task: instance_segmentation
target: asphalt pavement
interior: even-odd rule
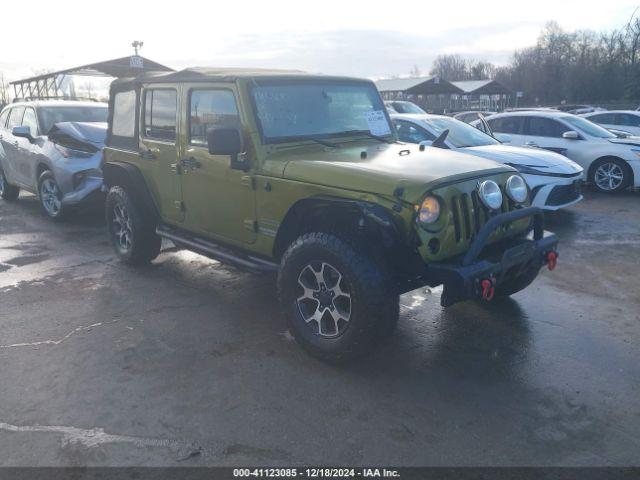
[[[52,223],[40,213],[34,196],[24,195],[15,203],[0,202],[0,466],[99,465],[385,465],[408,466],[439,465],[640,465],[640,192],[615,196],[590,194],[582,203],[547,217],[547,228],[557,232],[561,242],[558,269],[543,272],[531,287],[508,300],[489,304],[470,302],[443,309],[439,306],[440,289],[420,289],[402,296],[400,326],[391,341],[369,358],[348,367],[329,367],[302,352],[288,332],[276,301],[274,277],[244,273],[192,253],[168,249],[150,266],[137,270],[120,264],[108,244],[100,211],[90,211],[63,223]]]

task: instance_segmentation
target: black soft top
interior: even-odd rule
[[[208,82],[214,81],[223,82],[234,82],[239,79],[243,78],[264,79],[275,79],[279,78],[296,79],[300,80],[320,77],[325,79],[344,80],[354,81],[359,79],[351,77],[331,76],[316,74],[311,74],[297,70],[269,69],[243,68],[224,68],[202,67],[195,67],[173,72],[148,72],[134,78],[122,78],[114,80],[112,84],[117,90],[126,89],[126,85],[138,85],[148,83]]]

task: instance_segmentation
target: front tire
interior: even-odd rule
[[[4,171],[0,167],[0,198],[7,201],[13,201],[17,199],[19,195],[20,189],[17,187],[9,184],[4,174]]]
[[[106,216],[109,238],[119,259],[124,263],[132,265],[141,265],[149,263],[158,256],[161,248],[161,239],[155,232],[155,224],[152,220],[152,216],[128,194],[126,190],[119,186],[114,186],[109,190],[106,200]]]
[[[399,314],[399,297],[383,267],[373,257],[340,238],[328,233],[307,233],[298,238],[284,254],[278,276],[278,293],[290,330],[300,345],[312,355],[322,360],[334,363],[344,363],[368,353],[381,339],[390,335],[396,325]]]
[[[591,169],[590,181],[596,191],[604,193],[617,193],[627,188],[631,183],[631,177],[632,175],[630,167],[621,159],[613,158],[604,158],[595,162]]]
[[[67,214],[66,208],[62,205],[62,192],[57,184],[53,173],[49,170],[45,170],[40,176],[38,180],[38,196],[41,209],[44,214],[54,221],[59,221],[65,218]]]

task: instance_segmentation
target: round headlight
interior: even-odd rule
[[[510,199],[517,203],[524,203],[527,199],[528,194],[528,190],[527,186],[525,182],[521,177],[517,175],[513,175],[507,180],[506,185],[506,192]]]
[[[486,180],[480,184],[478,191],[481,200],[485,206],[492,210],[497,210],[501,208],[502,202],[502,193],[497,183],[491,180]]]
[[[419,222],[429,224],[436,222],[438,220],[440,213],[440,204],[437,198],[430,196],[425,197],[420,206],[418,218]]]

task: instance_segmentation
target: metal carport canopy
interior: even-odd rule
[[[120,78],[125,77],[134,77],[146,72],[171,72],[175,70],[141,56],[128,56],[120,58],[89,64],[44,74],[11,82],[14,87],[15,97],[55,97],[63,95],[62,88],[62,79],[69,75],[81,76],[110,77]]]

